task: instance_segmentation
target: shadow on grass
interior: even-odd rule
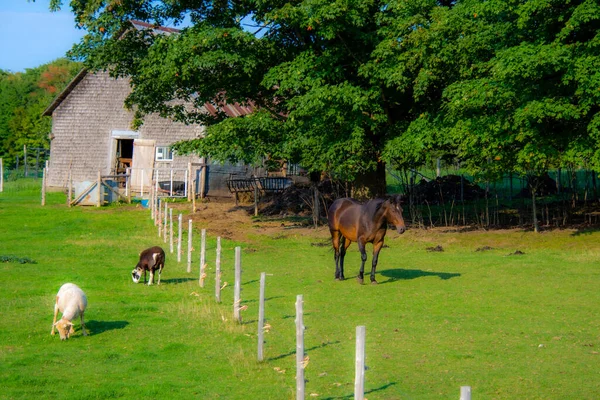
[[[592,227],[585,227],[587,228],[582,228],[578,229],[569,236],[574,236],[588,235],[596,233],[600,231],[600,228]]]
[[[396,384],[396,382],[392,382],[378,388],[372,389],[363,393],[366,395],[382,391]],[[324,400],[345,399],[352,399],[354,398],[354,394],[350,394],[345,396],[332,397],[328,397],[324,398]]]
[[[420,270],[394,269],[389,270],[385,270],[381,271],[381,275],[390,278],[384,282],[379,283],[383,284],[400,280],[408,280],[415,279],[423,277],[432,276],[436,276],[443,280],[447,280],[456,277],[461,276],[461,273],[451,273],[433,272]]]
[[[307,352],[315,350],[326,347],[330,345],[338,344],[341,342],[339,341],[329,341],[325,343],[323,343],[320,345],[305,349],[305,352]],[[296,354],[295,350],[288,353],[266,359],[266,361],[274,361],[282,359]]]
[[[107,331],[126,328],[125,327],[130,323],[126,321],[98,321],[93,320],[89,321],[86,321],[85,325],[90,331],[92,335],[97,335]]]
[[[161,279],[161,285],[164,284],[177,284],[184,283],[190,281],[196,281],[199,279],[195,278],[173,278],[169,279]]]

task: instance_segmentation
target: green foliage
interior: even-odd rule
[[[12,73],[0,71],[0,156],[4,161],[4,165],[8,168],[12,167],[17,155],[22,156],[23,152],[23,146],[48,149],[50,144],[48,136],[51,129],[51,119],[42,116],[43,111],[48,107],[54,98],[67,84],[81,68],[81,64],[64,59],[59,59],[51,63],[27,70],[23,73]]]
[[[407,169],[436,158],[458,161],[474,174],[491,177],[509,171],[525,175],[575,163],[600,170],[599,132],[600,88],[600,14],[596,0],[531,0],[460,0],[331,1],[319,0],[289,2],[271,1],[221,2],[207,0],[119,2],[100,0],[91,3],[71,2],[78,23],[90,32],[71,54],[83,60],[92,69],[110,69],[115,76],[130,76],[133,90],[126,104],[136,111],[140,122],[146,113],[156,112],[189,123],[203,122],[211,139],[179,145],[179,152],[198,152],[222,160],[258,161],[266,156],[275,156],[297,161],[310,171],[327,171],[343,179],[352,180],[384,171],[383,165],[390,162],[398,169]],[[254,105],[259,111],[259,124],[254,116],[228,122],[224,116],[200,113],[203,103],[224,101]],[[179,34],[163,35],[129,29],[128,19],[140,19],[161,25],[166,21],[180,21],[189,16],[193,24]],[[370,183],[373,193],[381,192],[381,183],[377,178]],[[246,129],[253,138],[243,138]],[[53,0],[53,8],[63,1]]]

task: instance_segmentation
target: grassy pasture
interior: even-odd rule
[[[401,236],[391,231],[381,254],[377,278],[380,284],[359,286],[355,279],[360,257],[354,244],[347,254],[346,282],[333,281],[333,257],[324,228],[307,235],[293,228],[271,237],[255,234],[246,243],[223,242],[223,280],[229,283],[222,293],[223,304],[214,303],[214,264],[215,238],[208,232],[209,277],[205,289],[198,287],[198,250],[194,258],[194,273],[186,273],[186,255],[180,265],[169,252],[161,286],[133,285],[129,275],[142,248],[161,243],[147,211],[131,206],[97,208],[66,208],[64,193],[48,193],[46,207],[39,206],[39,182],[5,182],[5,192],[0,194],[0,256],[35,259],[36,263],[0,262],[0,398],[53,398],[63,395],[79,399],[131,398],[286,399],[295,398],[295,343],[294,304],[297,294],[304,294],[305,349],[310,359],[305,372],[307,398],[348,399],[353,395],[355,326],[366,325],[366,397],[370,399],[458,399],[460,385],[471,385],[474,399],[594,399],[600,397],[600,290],[600,232],[567,230],[537,234],[520,230],[458,233],[412,230]],[[75,335],[65,343],[50,335],[54,297],[62,282],[76,282],[88,294],[87,327],[91,335],[83,337],[77,320]],[[271,329],[265,335],[265,362],[256,361],[259,274],[267,271],[266,317]],[[232,323],[234,246],[242,245],[244,324]],[[441,245],[444,252],[428,252],[426,248]],[[519,249],[524,255],[508,255]],[[487,245],[491,250],[475,251]]]

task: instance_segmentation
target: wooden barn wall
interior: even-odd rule
[[[51,148],[48,177],[48,185],[56,187],[65,187],[70,165],[74,182],[95,180],[99,169],[104,176],[110,173],[115,150],[112,135],[113,130],[130,130],[133,114],[123,108],[124,100],[130,90],[127,79],[113,79],[105,72],[94,74],[88,73],[81,81],[53,112],[53,120]],[[167,146],[179,140],[199,137],[203,131],[203,126],[188,126],[152,115],[147,117],[144,124],[138,130],[140,139],[154,139],[157,146]],[[156,162],[155,167],[187,168],[188,162],[201,162],[198,157],[177,157],[171,162]]]

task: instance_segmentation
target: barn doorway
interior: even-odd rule
[[[133,153],[133,149],[134,139],[117,139],[116,154],[116,170],[117,174],[125,174],[127,169],[127,168],[131,168],[132,164]]]

